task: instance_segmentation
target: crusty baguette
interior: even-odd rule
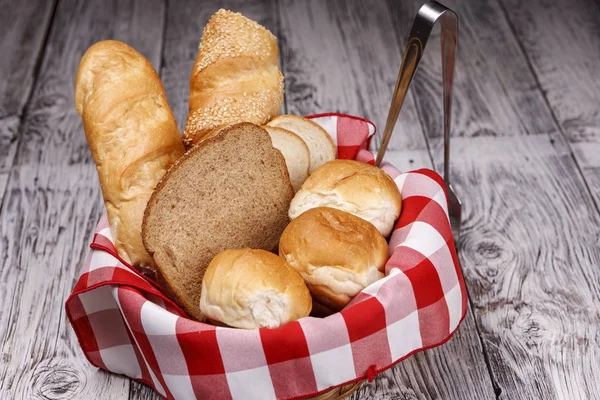
[[[305,118],[293,115],[281,115],[268,122],[267,126],[277,127],[289,130],[299,136],[307,144],[310,154],[310,164],[309,173],[311,173],[323,164],[336,158],[337,149],[331,137],[321,126],[310,120]]]
[[[261,125],[280,113],[283,97],[283,77],[278,66],[278,51],[276,39],[269,31],[257,23],[237,13],[221,9],[211,17],[204,29],[200,47],[190,79],[189,113],[184,133],[184,140],[187,146],[199,143],[203,136],[216,128],[245,121]]]
[[[75,102],[77,111],[81,115],[88,144],[96,165],[116,249],[124,260],[134,265],[150,267],[154,263],[142,244],[141,229],[143,215],[147,202],[157,183],[174,161],[184,153],[182,141],[172,112],[168,106],[166,96],[159,78],[152,66],[141,54],[126,44],[116,41],[102,41],[91,46],[81,59],[76,80]]]
[[[165,292],[190,315],[199,320],[203,319],[200,309],[200,299],[203,275],[213,257],[220,252],[228,249],[251,248],[272,251],[276,249],[282,232],[289,221],[287,213],[293,193],[284,159],[281,153],[273,148],[268,134],[264,129],[249,123],[240,123],[224,130],[189,150],[167,173],[157,186],[146,208],[143,224],[143,239],[147,249],[153,255]]]
[[[299,136],[288,130],[269,126],[262,127],[268,132],[271,138],[274,148],[280,150],[285,159],[290,178],[294,191],[298,191],[309,175],[310,159],[310,153],[306,144]]]

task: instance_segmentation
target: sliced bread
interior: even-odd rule
[[[310,159],[310,152],[305,142],[297,135],[286,129],[269,126],[262,127],[269,133],[274,148],[280,150],[285,159],[290,178],[294,191],[298,191],[309,175]]]
[[[273,119],[266,124],[269,126],[282,128],[291,131],[303,139],[309,149],[310,155],[310,164],[309,173],[311,173],[323,164],[336,158],[336,147],[331,137],[322,127],[310,120],[305,118],[293,115],[282,115]]]
[[[191,316],[199,320],[205,319],[200,311],[200,296],[203,275],[213,257],[220,252],[228,249],[251,248],[272,251],[277,248],[280,236],[289,221],[287,214],[290,202],[294,194],[283,155],[273,147],[269,136],[265,130],[254,124],[240,123],[223,130],[190,150],[170,169],[159,183],[149,201],[143,219],[142,236],[146,248],[153,258],[161,277],[159,281],[166,292]]]

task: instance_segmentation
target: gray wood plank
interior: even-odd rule
[[[382,130],[386,119],[391,97],[401,62],[401,53],[392,28],[392,23],[384,3],[377,1],[352,2],[334,1],[323,2],[317,1],[297,2],[291,1],[281,1],[281,54],[286,82],[286,103],[289,113],[303,115],[324,112],[343,112],[371,119]],[[398,165],[406,164],[404,156],[413,160],[412,168],[430,166],[427,147],[417,111],[410,95],[406,100],[389,149],[390,153],[386,160]],[[375,148],[379,145],[379,133],[372,142]]]
[[[77,2],[66,0],[60,2],[55,15],[40,70],[24,120],[17,136],[18,150],[7,184],[0,219],[0,398],[128,398],[130,383],[128,379],[99,371],[88,364],[64,315],[64,302],[76,280],[88,249],[93,229],[104,209],[94,166],[88,151],[80,119],[73,106],[74,78],[81,55],[93,43],[99,40],[112,38],[125,41],[145,54],[156,66],[159,62],[162,45],[164,6],[161,0],[111,3],[100,1]],[[13,140],[14,132],[4,136]]]
[[[561,137],[554,139],[547,135],[534,136],[455,138],[453,145],[462,156],[455,158],[453,171],[455,186],[463,195],[464,213],[460,255],[476,318],[495,378],[505,399],[593,399],[600,391],[600,384],[594,376],[600,367],[599,325],[600,293],[600,249],[597,244],[600,233],[600,219],[591,197],[566,145]]]
[[[0,172],[0,213],[2,209],[3,200],[5,192],[6,187],[8,182],[8,173],[4,173]]]
[[[0,55],[0,78],[0,124],[5,117],[21,115],[28,99],[35,79],[35,70],[38,65],[52,17],[56,1],[33,0],[29,1],[21,1],[1,0],[0,5],[0,39]]]
[[[455,135],[462,136],[497,136],[557,132],[557,128],[532,74],[527,72],[527,62],[498,5],[495,0],[474,1],[456,0],[446,4],[458,13],[460,29],[455,79],[452,128]],[[442,136],[441,64],[440,60],[439,27],[436,27],[428,45],[412,85],[411,90],[416,97],[427,137],[436,139]],[[388,0],[399,42],[404,44],[416,12],[423,2],[419,0],[403,1]],[[438,141],[432,140],[432,146]]]
[[[0,347],[2,355],[0,363],[0,398],[95,398],[102,392],[108,398],[125,398],[130,383],[122,378],[99,372],[88,364],[80,349],[76,338],[66,319],[63,304],[73,285],[87,253],[90,234],[103,210],[95,169],[92,165],[66,167],[46,166],[19,167],[12,171],[0,218],[2,246],[0,253],[1,266],[0,275]]]
[[[546,99],[561,130],[567,138],[571,148],[598,205],[600,206],[600,156],[598,151],[600,144],[600,71],[598,67],[600,63],[600,8],[597,2],[587,0],[561,1],[549,3],[538,1],[520,2],[508,0],[503,3],[503,9],[528,59]]]
[[[391,95],[401,61],[401,49],[395,43],[391,19],[380,2],[346,2],[338,1],[322,2],[316,1],[304,2],[282,1],[280,7],[282,25],[280,37],[286,86],[286,100],[288,112],[302,115],[330,111],[340,111],[368,117],[382,125],[385,121]],[[445,345],[407,359],[389,371],[380,374],[372,384],[363,386],[352,399],[423,398],[452,398],[479,399],[495,397],[491,381],[487,370],[473,319],[469,313],[455,337]],[[422,128],[412,100],[408,98],[385,158],[404,170],[431,166]],[[445,384],[460,381],[461,385]]]
[[[20,124],[20,117],[14,115],[1,119],[0,120],[0,172],[8,172],[13,163],[16,152],[18,142],[17,137],[18,128]]]
[[[461,26],[455,95],[458,109],[454,113],[451,173],[458,193],[464,201],[463,228],[459,244],[461,260],[470,293],[475,316],[492,372],[502,398],[513,399],[589,398],[599,391],[595,384],[586,380],[597,366],[598,345],[587,345],[598,341],[598,276],[598,215],[584,181],[570,153],[569,146],[560,135],[560,129],[525,55],[498,3],[494,1],[469,2],[457,1],[450,5],[460,14]],[[421,110],[430,110],[428,118],[423,118],[438,170],[440,166],[441,96],[440,62],[437,49],[426,53],[412,89]],[[414,13],[420,4],[401,2],[390,2],[399,21]],[[536,23],[547,24],[547,30],[557,29],[559,18],[552,24],[541,17]],[[532,11],[528,17],[523,17],[519,26],[529,25],[536,14]],[[439,46],[434,40],[429,46]]]

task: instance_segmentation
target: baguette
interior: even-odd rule
[[[206,134],[217,128],[242,122],[249,122],[260,125],[264,124],[275,116],[279,115],[283,99],[283,77],[278,66],[279,56],[276,39],[272,33],[257,23],[237,13],[221,9],[210,18],[204,30],[199,50],[190,80],[189,114],[184,132],[184,140],[187,147],[199,143]]]
[[[126,44],[116,41],[102,41],[91,46],[81,59],[76,80],[75,104],[77,111],[82,117],[86,138],[97,169],[115,246],[120,258],[134,266],[153,267],[152,259],[143,246],[141,235],[142,219],[147,202],[158,182],[173,162],[183,155],[184,148],[173,114],[168,105],[165,93],[159,78],[152,66],[141,54]]]

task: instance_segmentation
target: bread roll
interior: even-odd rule
[[[305,283],[299,274],[280,257],[272,253],[262,250],[239,249],[222,251],[210,263],[204,277],[200,305],[201,312],[211,320],[218,321],[229,326],[248,329],[263,328],[275,328],[290,322],[309,315],[312,305],[312,299]]]
[[[333,207],[351,213],[373,224],[383,236],[387,237],[392,230],[401,210],[401,197],[397,186],[390,176],[378,168],[368,164],[351,160],[334,160],[325,164],[311,174],[297,193],[291,203],[289,214],[290,218],[295,218],[307,210],[316,207]]]
[[[280,152],[273,148],[268,133],[258,126],[248,123],[241,123],[224,130],[191,149],[170,169],[158,185],[147,206],[143,223],[143,241],[152,256],[164,281],[160,282],[166,292],[190,315],[199,320],[204,319],[199,309],[202,278],[207,267],[214,256],[223,250],[245,248],[276,250],[281,233],[289,221],[287,213],[293,193],[284,159]]]
[[[261,125],[280,113],[283,97],[283,77],[278,66],[279,56],[276,39],[269,31],[257,23],[239,14],[221,9],[211,17],[204,29],[199,51],[190,80],[189,114],[184,132],[186,145],[190,146],[199,142],[204,135],[218,127],[243,122],[250,122]]]
[[[268,132],[271,138],[274,148],[280,150],[285,159],[290,178],[294,191],[298,191],[309,175],[310,159],[310,155],[309,150],[306,144],[300,137],[288,130],[269,126],[262,127]]]
[[[116,41],[102,41],[91,46],[82,57],[77,74],[75,100],[77,112],[81,115],[88,144],[96,165],[116,249],[121,258],[132,265],[151,266],[153,261],[143,246],[141,236],[142,217],[147,203],[157,183],[174,161],[184,153],[182,141],[172,112],[168,106],[166,96],[158,76],[150,63],[138,52],[126,44]]]
[[[319,125],[309,119],[293,115],[282,115],[275,118],[268,123],[267,126],[277,127],[289,130],[299,136],[308,146],[310,154],[310,164],[309,173],[311,173],[323,164],[336,158],[337,149],[330,135]]]
[[[373,225],[351,214],[333,208],[319,207],[307,211],[291,221],[283,233],[279,245],[279,255],[301,274],[313,296],[316,300],[333,310],[340,310],[358,293],[367,286],[384,277],[383,271],[388,257],[388,244]]]

